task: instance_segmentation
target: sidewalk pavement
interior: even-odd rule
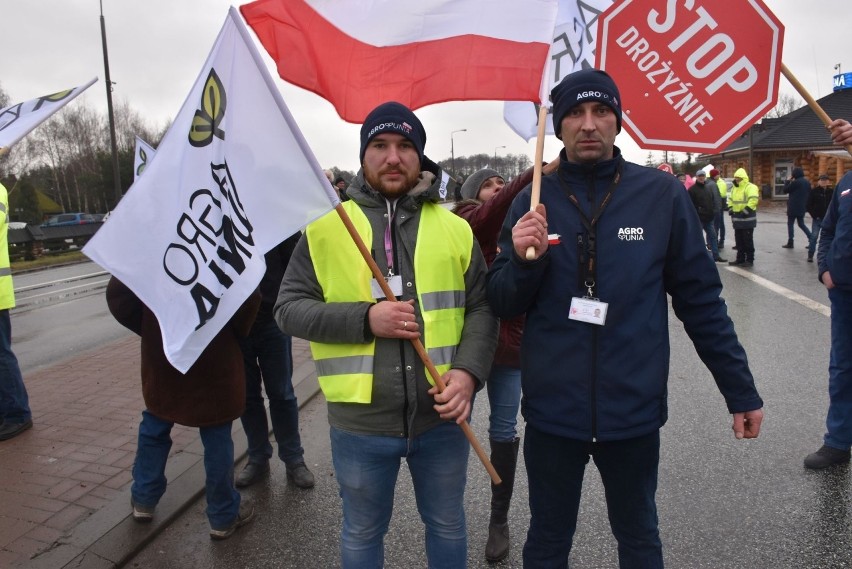
[[[35,427],[13,439],[0,443],[0,566],[54,569],[83,567],[96,569],[120,567],[204,492],[203,449],[197,429],[176,425],[172,432],[173,445],[166,469],[168,487],[151,524],[139,524],[132,521],[130,505],[131,470],[135,456],[137,431],[144,405],[141,392],[139,339],[133,335],[25,375]],[[301,407],[319,390],[307,341],[293,339],[294,374],[292,379]],[[236,461],[243,459],[247,449],[240,422],[235,421],[233,431]]]

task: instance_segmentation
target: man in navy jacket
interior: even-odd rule
[[[655,501],[660,447],[659,430],[667,419],[667,384],[670,353],[666,294],[671,295],[673,308],[727,402],[736,438],[757,438],[764,414],[746,358],[720,295],[722,287],[715,265],[705,248],[700,223],[689,197],[675,177],[625,161],[614,142],[621,125],[620,94],[610,75],[590,68],[567,76],[551,93],[555,132],[564,144],[558,171],[542,179],[540,205],[531,213],[529,187],[516,198],[502,227],[498,255],[488,275],[488,299],[501,319],[526,312],[527,323],[521,349],[523,397],[521,410],[526,421],[524,456],[528,475],[531,522],[523,555],[525,568],[566,567],[577,519],[584,468],[591,456],[602,476],[613,533],[617,540],[621,567],[663,567]],[[526,260],[529,246],[535,249],[534,260]]]
[[[847,173],[839,181],[822,223],[817,256],[819,267],[819,279],[826,286],[831,304],[831,346],[829,366],[829,406],[826,419],[826,431],[822,446],[804,459],[804,467],[815,469],[849,463],[852,444],[852,345],[850,331],[852,327],[852,265],[849,260],[852,249],[852,173]],[[835,144],[848,147],[852,142],[852,126],[847,120],[837,119],[830,124],[832,138]]]

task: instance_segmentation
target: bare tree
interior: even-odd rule
[[[121,100],[115,109],[116,141],[120,153],[127,151],[132,153],[135,149],[135,137],[138,136],[149,144],[156,145],[162,137],[167,129],[164,129],[159,132],[146,123],[145,119],[138,111],[134,110],[126,100]]]
[[[781,93],[778,98],[776,106],[771,109],[763,118],[779,118],[787,115],[801,107],[804,106],[804,102],[796,96],[785,93]]]

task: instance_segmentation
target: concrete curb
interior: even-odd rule
[[[203,448],[199,436],[195,441],[181,452],[169,458],[166,470],[168,490],[158,505],[154,519],[150,524],[139,524],[132,519],[130,507],[130,489],[124,492],[108,506],[100,510],[74,528],[68,537],[51,549],[26,562],[26,567],[33,569],[68,569],[85,567],[89,569],[112,569],[122,567],[167,527],[204,493],[205,477],[203,462]],[[293,382],[300,408],[320,391],[313,361],[309,359],[294,369]],[[235,465],[246,457],[247,445],[241,424],[236,420],[233,430],[235,453]]]

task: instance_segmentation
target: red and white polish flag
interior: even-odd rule
[[[414,109],[435,103],[459,100],[507,100],[540,102],[542,75],[552,39],[558,0],[418,0],[414,2],[395,0],[259,0],[240,7],[241,13],[275,62],[280,76],[285,80],[315,93],[330,101],[343,120],[359,124],[373,108],[383,102],[394,100]]]

